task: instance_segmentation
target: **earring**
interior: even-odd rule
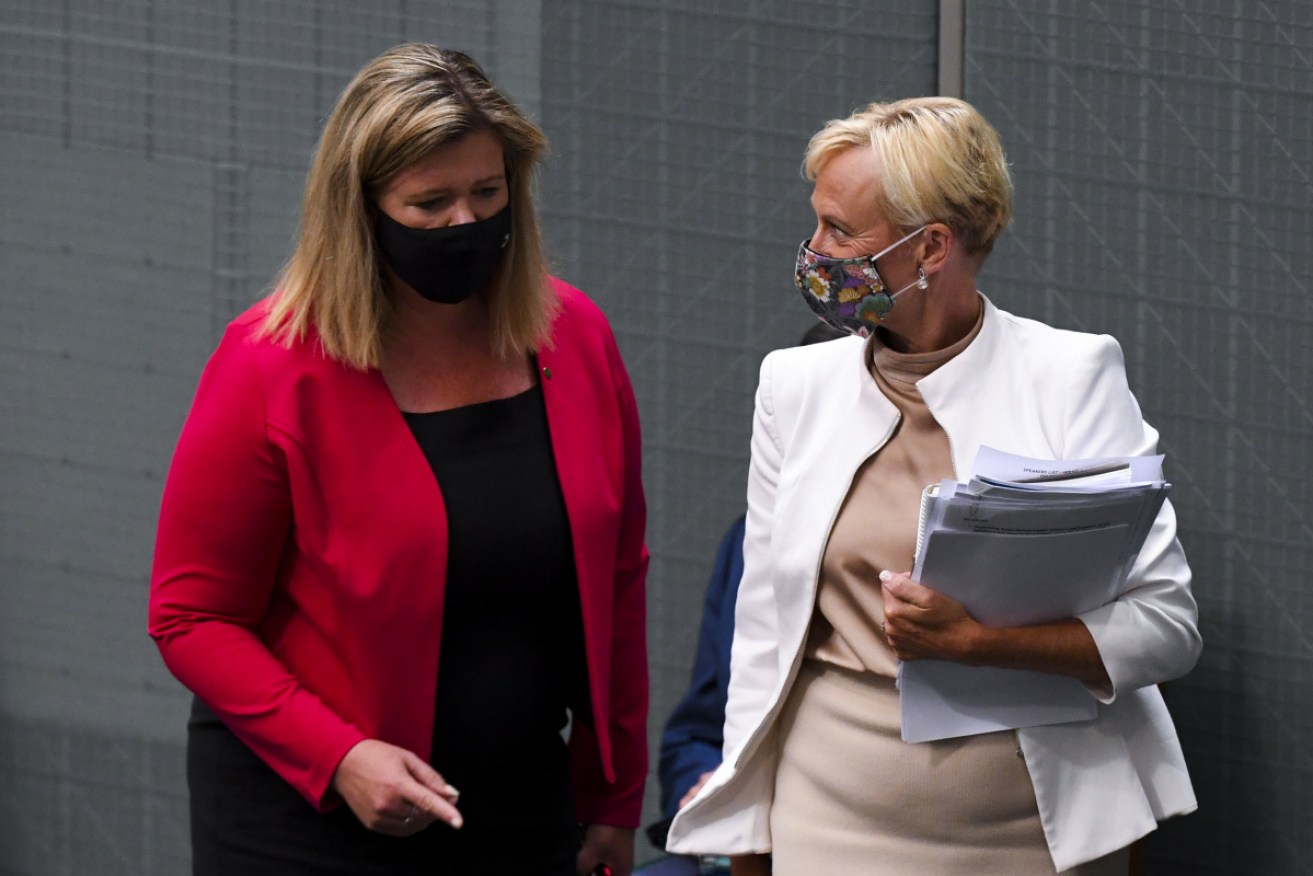
[[[928,280],[923,268],[919,265],[917,270],[918,276],[917,287],[922,290],[928,288]]]

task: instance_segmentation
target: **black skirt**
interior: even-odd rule
[[[187,769],[190,794],[194,876],[438,876],[574,876],[580,836],[574,824],[568,782],[550,790],[559,798],[538,823],[501,823],[494,820],[454,830],[439,822],[411,837],[396,838],[366,830],[346,805],[322,814],[273,771],[197,700],[189,723]]]

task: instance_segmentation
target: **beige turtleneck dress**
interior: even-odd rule
[[[965,348],[979,331],[980,321],[967,337],[947,349],[925,354],[899,354],[873,338],[868,348],[868,368],[882,391],[898,408],[902,417],[891,439],[858,470],[832,530],[822,560],[818,593],[802,664],[779,720],[780,755],[771,820],[775,876],[978,874],[1026,875],[1055,873],[1042,830],[1033,788],[1013,731],[917,744],[901,742],[899,702],[894,682],[898,662],[882,633],[881,570],[911,571],[921,493],[926,485],[955,477],[948,436],[931,415],[914,384]],[[1128,854],[1125,850],[1066,872],[1086,876],[1127,873]]]

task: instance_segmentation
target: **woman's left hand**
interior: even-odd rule
[[[599,865],[607,865],[614,876],[631,876],[633,868],[634,846],[634,830],[598,824],[589,824],[586,829],[581,848],[577,858],[577,868],[580,876],[589,876],[595,872]]]
[[[886,570],[880,573],[885,618],[882,624],[887,640],[900,660],[937,659],[966,663],[984,627],[969,615],[958,601],[912,580],[909,573],[894,573]]]

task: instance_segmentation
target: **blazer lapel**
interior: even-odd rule
[[[849,385],[846,392],[832,394],[838,400],[832,410],[803,413],[814,422],[830,422],[834,426],[810,454],[810,460],[784,483],[776,505],[777,537],[772,546],[773,560],[780,573],[775,580],[807,582],[806,589],[798,592],[778,593],[781,672],[786,675],[806,632],[816,594],[820,562],[834,522],[860,465],[888,441],[900,417],[895,406],[884,396],[865,367],[865,345],[853,343],[853,354],[836,379],[845,379]]]
[[[539,351],[535,358],[541,384],[552,449],[569,525],[579,594],[592,709],[597,728],[607,720],[606,704],[600,692],[609,690],[609,655],[601,652],[602,643],[610,641],[613,591],[609,580],[598,580],[599,567],[589,557],[614,556],[615,544],[600,544],[602,529],[593,524],[600,516],[610,519],[608,499],[606,486],[609,474],[599,469],[605,461],[599,441],[599,420],[596,410],[606,410],[607,399],[597,397],[598,386],[579,357],[561,352],[559,348]],[[599,730],[598,735],[606,770],[609,776],[609,738]]]
[[[1033,424],[1045,422],[1046,413],[1031,394],[1018,391],[1018,387],[1030,380],[1030,368],[1018,364],[1014,349],[1004,335],[1003,319],[1007,317],[982,295],[985,312],[980,332],[970,345],[958,355],[917,383],[917,388],[935,418],[948,435],[952,449],[955,472],[959,480],[966,478],[973,465],[980,446],[985,444],[1040,458],[1055,458],[1052,438]]]

